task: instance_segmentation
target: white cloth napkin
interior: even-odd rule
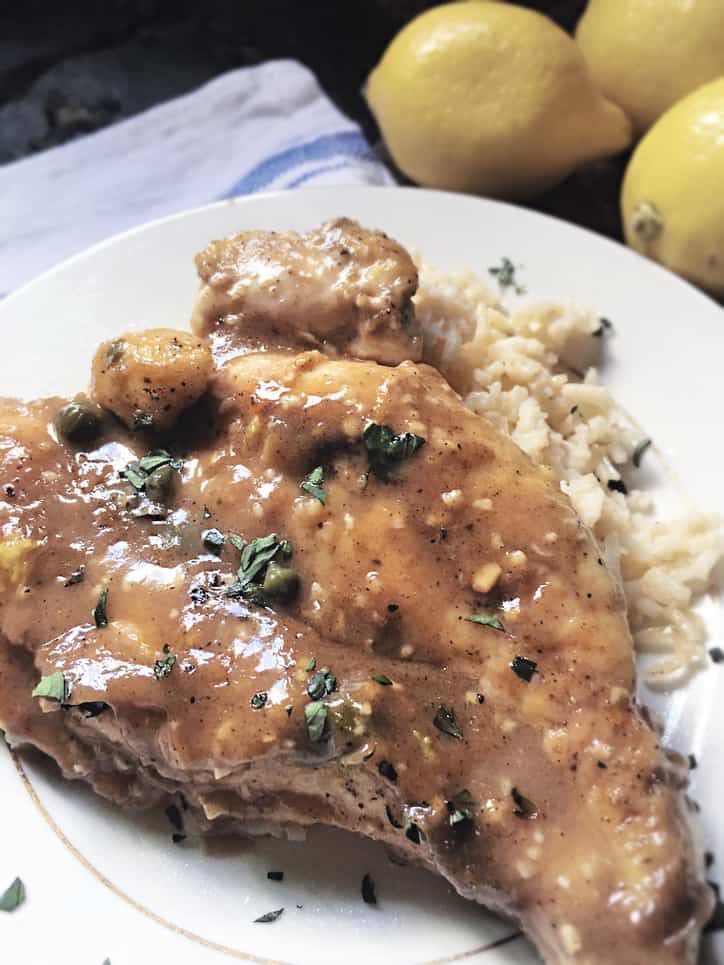
[[[296,61],[281,60],[225,73],[190,94],[174,99],[98,132],[0,168],[0,297],[21,285],[59,261],[115,233],[174,212],[247,193],[308,185],[393,183],[392,177],[375,157],[357,125],[340,113],[320,88],[313,74]]]

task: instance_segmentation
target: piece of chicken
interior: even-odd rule
[[[369,231],[347,218],[338,218],[304,234],[251,231],[212,243],[195,259],[202,285],[192,318],[193,331],[210,336],[217,357],[224,358],[237,351],[286,344],[296,348],[319,347],[329,353],[341,353],[394,365],[406,359],[421,359],[422,340],[411,300],[417,288],[418,273],[407,251],[380,231]]]
[[[169,452],[143,457],[142,441],[106,417],[92,446],[65,443],[52,428],[61,400],[0,405],[0,723],[13,743],[34,743],[56,758],[68,777],[87,779],[99,792],[129,806],[148,806],[182,793],[195,826],[204,831],[239,825],[256,833],[328,823],[368,835],[445,876],[461,894],[518,917],[549,963],[668,965],[692,963],[712,899],[690,831],[679,774],[635,705],[633,655],[621,593],[552,474],[535,466],[487,421],[470,413],[435,370],[407,361],[395,368],[330,357],[367,339],[365,352],[390,362],[390,338],[401,354],[409,334],[390,317],[368,332],[347,284],[330,296],[339,272],[309,237],[253,235],[252,249],[269,252],[279,308],[259,280],[259,261],[230,258],[217,286],[202,289],[195,325],[210,334],[218,365],[205,400],[168,440]],[[277,271],[300,244],[307,277],[288,296]],[[242,296],[217,325],[220,290]],[[293,352],[309,335],[326,351]],[[41,674],[50,700],[31,696]],[[246,243],[230,241],[222,250],[248,253]],[[345,222],[345,234],[376,238]]]
[[[4,413],[3,475],[15,489],[2,507],[4,520],[27,536],[23,591],[6,580],[0,628],[6,638],[32,652],[39,674],[63,673],[73,710],[55,715],[84,749],[81,773],[99,785],[113,755],[126,760],[148,791],[135,793],[140,802],[180,789],[203,824],[231,816],[251,826],[334,824],[381,839],[445,875],[461,894],[518,916],[548,962],[682,963],[692,961],[710,898],[682,809],[654,734],[635,710],[632,650],[620,595],[589,536],[550,477],[484,420],[467,411],[435,370],[409,363],[390,369],[363,362],[331,361],[313,351],[299,355],[250,354],[226,364],[212,382],[219,407],[212,436],[176,453],[187,457],[167,520],[135,518],[123,504],[129,488],[114,471],[132,457],[133,442],[114,433],[80,461],[71,448],[48,441],[53,402]],[[250,599],[230,591],[240,554],[228,540],[220,548],[202,535],[210,527],[248,539],[275,533],[292,543],[290,561],[279,550],[273,565],[294,572],[300,588],[291,601],[254,582]],[[0,685],[0,722],[16,740],[35,740],[29,693],[38,673],[21,689]],[[399,458],[383,459],[370,423],[426,440]],[[94,626],[89,613],[106,586],[108,626]],[[318,465],[324,469],[316,496],[299,485]],[[336,676],[332,688],[309,669],[311,658]],[[83,582],[65,585],[85,565]],[[134,800],[126,782],[120,796]]]
[[[198,337],[173,329],[153,329],[134,333],[102,343],[96,351],[93,359],[91,394],[98,403],[113,412],[128,428],[164,431],[176,423],[180,414],[191,406],[205,391],[213,366],[209,346]]]

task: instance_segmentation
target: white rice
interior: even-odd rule
[[[706,660],[706,626],[692,607],[708,588],[717,562],[724,556],[724,519],[710,514],[695,514],[664,521],[658,520],[652,498],[638,489],[625,494],[609,489],[607,481],[620,479],[620,468],[628,465],[643,435],[599,381],[595,368],[587,366],[583,374],[566,366],[590,353],[601,320],[592,312],[565,301],[518,299],[507,309],[497,287],[487,286],[471,271],[449,273],[423,265],[415,308],[425,334],[425,359],[438,367],[472,410],[491,420],[537,463],[551,465],[579,515],[596,535],[610,567],[623,583],[632,633],[638,650],[660,656],[646,668],[648,684],[665,688],[687,679]]]

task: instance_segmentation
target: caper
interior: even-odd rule
[[[293,568],[270,562],[267,568],[263,584],[263,594],[285,600],[291,599],[297,591],[299,582],[298,574]]]
[[[98,435],[101,424],[101,418],[98,409],[89,402],[78,400],[69,403],[62,407],[56,416],[56,427],[60,435],[67,440],[75,442],[87,441]]]
[[[361,722],[361,717],[359,713],[359,709],[348,695],[344,694],[329,702],[328,706],[329,714],[329,723],[331,728],[344,734],[349,735],[354,734],[360,728]]]
[[[161,466],[153,471],[145,480],[145,493],[152,502],[162,503],[168,498],[172,491],[174,484],[174,479],[175,471],[171,465],[167,464]]]

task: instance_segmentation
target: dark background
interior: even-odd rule
[[[416,0],[280,0],[224,2],[217,0],[115,0],[60,3],[37,0],[6,2],[0,5],[0,163],[14,160],[92,131],[192,89],[225,70],[278,57],[291,57],[302,61],[315,72],[326,92],[346,114],[358,121],[375,149],[387,160],[378,131],[360,93],[363,82],[390,40],[409,18],[435,4]],[[618,204],[620,183],[626,157],[593,164],[529,205],[614,237],[621,238]],[[540,10],[571,31],[587,0],[524,0],[518,4]]]

